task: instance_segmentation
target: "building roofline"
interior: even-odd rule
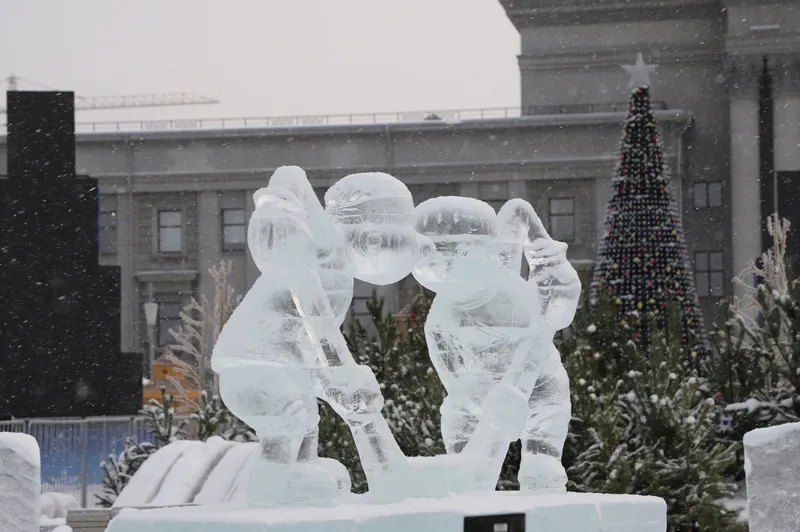
[[[599,113],[572,113],[522,116],[506,118],[453,121],[433,120],[401,123],[278,127],[250,127],[223,129],[194,129],[162,131],[126,132],[76,133],[77,143],[109,142],[126,140],[143,142],[157,140],[239,138],[292,136],[309,137],[313,136],[366,135],[384,132],[411,133],[475,131],[473,130],[507,130],[533,128],[549,128],[571,126],[589,126],[620,125],[628,114],[624,112],[601,112]],[[692,113],[685,110],[676,109],[654,111],[655,118],[661,123],[673,123],[684,124],[692,121]],[[6,144],[6,135],[0,138],[0,145]]]

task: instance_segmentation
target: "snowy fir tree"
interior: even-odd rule
[[[626,67],[632,75],[632,92],[619,156],[612,182],[612,188],[591,287],[591,299],[594,304],[601,290],[610,294],[625,314],[632,312],[655,315],[657,325],[663,327],[669,307],[679,309],[683,328],[682,340],[691,345],[690,354],[696,357],[705,354],[704,329],[681,223],[651,104],[648,72],[654,68],[644,64],[640,53],[636,66]]]
[[[161,387],[161,401],[153,399],[138,412],[143,418],[151,441],[138,442],[135,438],[130,437],[125,440],[124,449],[120,455],[116,457],[112,455],[108,457],[108,461],[101,462],[104,476],[103,481],[103,495],[97,496],[99,505],[106,507],[112,506],[116,498],[145,460],[159,449],[177,439],[183,439],[186,435],[184,428],[187,422],[175,420],[174,397]]]
[[[352,320],[345,334],[346,340],[356,362],[370,367],[380,383],[385,402],[383,413],[400,447],[407,456],[429,456],[444,453],[444,448],[440,430],[439,407],[443,400],[443,388],[429,358],[423,329],[432,298],[428,292],[421,291],[407,309],[398,317],[384,311],[384,301],[375,296],[366,304],[372,323],[368,328],[356,319]],[[321,402],[320,444],[319,454],[340,460],[351,472],[354,491],[365,491],[366,483],[351,434],[344,422],[325,404]]]
[[[152,399],[143,408],[140,412],[144,419],[145,426],[152,439],[152,443],[157,450],[174,441],[181,439],[186,439],[186,421],[175,418],[175,397],[161,386],[161,400]]]
[[[195,421],[197,429],[197,440],[204,441],[215,435],[227,440],[239,442],[248,442],[257,441],[257,437],[252,429],[242,422],[227,409],[218,395],[209,396],[208,391],[204,390],[199,395],[198,408],[190,417]]]
[[[102,485],[103,493],[95,496],[100,507],[110,508],[130,479],[148,457],[156,451],[155,446],[149,442],[138,443],[134,438],[127,438],[125,442],[125,448],[119,456],[110,455],[107,461],[100,462],[104,475]]]
[[[664,328],[654,326],[661,316],[632,316],[620,308],[612,297],[600,296],[599,307],[584,307],[576,318],[572,334],[560,343],[565,365],[570,375],[573,418],[565,453],[570,490],[583,492],[622,493],[659,496],[667,501],[670,531],[697,529],[722,532],[736,529],[738,516],[724,507],[721,500],[731,496],[736,488],[727,475],[736,459],[735,444],[717,439],[722,411],[712,384],[695,368],[685,364],[687,346],[680,342],[681,317],[672,311]],[[643,341],[643,330],[650,330],[648,341]],[[651,326],[642,325],[648,319]]]

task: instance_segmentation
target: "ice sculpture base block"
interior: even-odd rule
[[[251,509],[238,505],[213,505],[198,507],[170,508],[143,510],[125,509],[111,522],[106,532],[262,532],[266,530],[273,532],[465,532],[465,518],[476,516],[492,516],[524,513],[525,532],[664,532],[667,526],[665,502],[661,498],[637,496],[589,494],[529,495],[512,492],[497,492],[489,494],[456,495],[444,498],[410,499],[391,504],[365,504],[351,503],[325,508],[297,508]],[[490,523],[488,530],[504,530],[503,526],[494,529]],[[484,525],[473,530],[480,532],[487,529]]]

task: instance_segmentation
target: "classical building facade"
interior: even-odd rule
[[[98,178],[101,191],[101,262],[122,267],[122,351],[143,351],[148,335],[142,303],[153,300],[159,304],[158,324],[151,335],[163,346],[182,306],[191,295],[212,295],[214,284],[207,270],[222,258],[233,261],[234,287],[243,294],[259,275],[244,244],[246,223],[253,208],[252,194],[279,165],[295,164],[304,167],[320,196],[337,179],[354,172],[380,171],[390,173],[407,183],[417,202],[434,196],[454,194],[480,198],[497,207],[513,196],[530,200],[555,237],[570,243],[570,257],[578,268],[589,269],[595,256],[628,98],[628,78],[619,65],[632,63],[638,51],[659,68],[653,78],[654,102],[684,224],[702,303],[709,313],[719,298],[734,291],[732,278],[763,250],[762,217],[778,206],[792,216],[800,212],[782,199],[800,168],[800,1],[686,0],[500,0],[521,36],[520,66],[522,89],[521,109],[483,114],[484,118],[438,112],[405,120],[376,118],[369,124],[317,125],[319,118],[269,120],[210,129],[191,122],[157,124],[173,131],[130,131],[79,134],[76,172]],[[378,289],[394,312],[405,304],[411,280],[404,286]],[[353,311],[360,315],[373,287],[358,284]],[[5,147],[0,138],[0,171],[4,167]]]

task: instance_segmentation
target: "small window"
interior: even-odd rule
[[[549,200],[549,228],[550,235],[553,239],[564,242],[571,242],[575,240],[575,219],[574,198],[553,198]]]
[[[701,182],[693,184],[693,197],[694,207],[699,209],[704,208],[712,208],[722,206],[722,182]]]
[[[169,331],[176,329],[181,326],[182,320],[180,316],[183,306],[179,303],[164,303],[159,305],[158,314],[158,345],[163,347],[173,342],[173,338]]]
[[[246,215],[244,209],[226,209],[222,211],[222,225],[223,251],[233,251],[244,250],[246,243]]]
[[[723,297],[724,288],[723,254],[719,252],[695,252],[695,283],[697,292],[699,297]]]
[[[100,253],[104,255],[111,255],[117,253],[117,224],[115,211],[101,211],[99,221],[99,234],[98,236]]]
[[[158,216],[159,231],[158,240],[159,253],[179,253],[183,251],[183,242],[182,211],[170,210],[168,211],[159,211]]]

